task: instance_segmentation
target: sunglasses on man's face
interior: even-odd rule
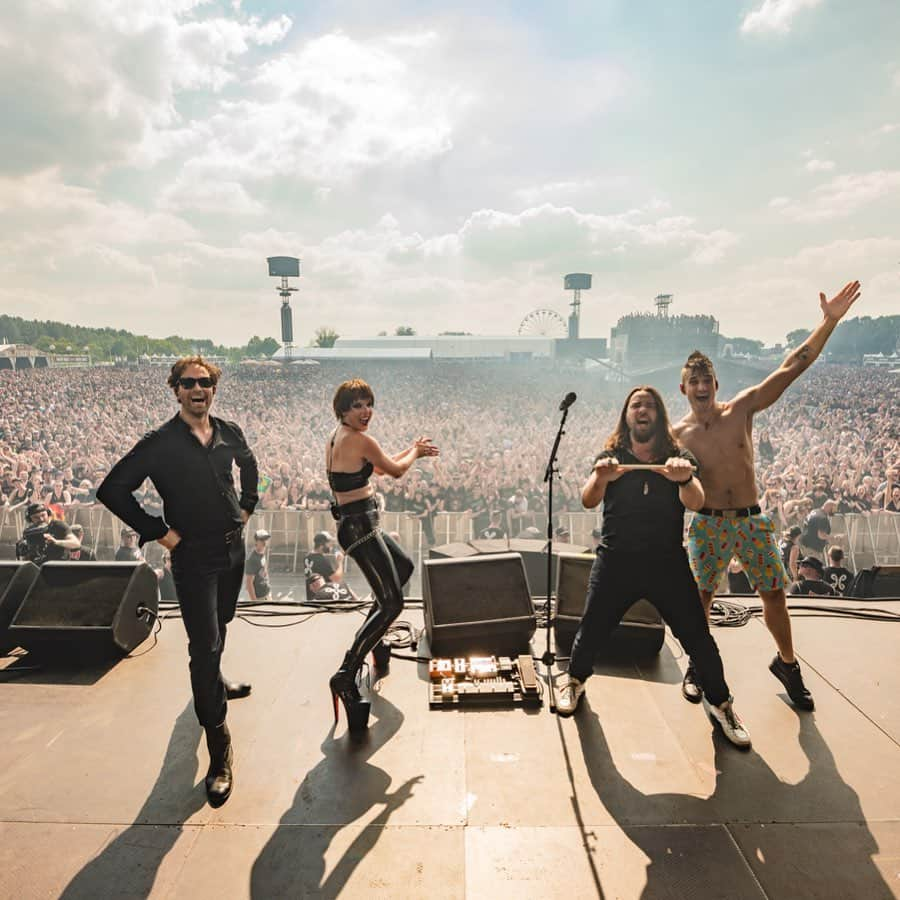
[[[208,377],[202,377],[198,378],[190,377],[180,377],[179,382],[180,386],[188,390],[193,389],[197,384],[202,388],[210,388],[214,386],[214,382],[212,378]]]

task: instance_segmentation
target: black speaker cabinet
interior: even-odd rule
[[[583,616],[589,575],[595,558],[595,554],[559,554],[556,589],[557,597],[557,612],[555,624],[555,634],[557,646],[566,650],[570,648]],[[665,626],[656,608],[646,600],[641,599],[631,606],[614,632],[605,653],[640,657],[649,657],[658,654],[664,642]]]
[[[425,625],[432,656],[448,656],[477,654],[514,655],[528,651],[530,640],[536,630],[536,618],[522,559],[517,553],[494,553],[464,558],[429,559],[424,563],[423,586]]]
[[[468,543],[464,542],[457,542],[431,547],[429,550],[429,558],[434,559],[457,558],[464,558],[478,555],[479,551]]]
[[[8,633],[9,625],[16,614],[28,590],[38,575],[39,569],[34,563],[26,561],[2,561],[0,565],[0,650],[5,651],[16,645],[10,641]]]
[[[158,609],[158,583],[154,571],[144,562],[73,562],[45,562],[27,592],[8,630],[9,638],[13,644],[46,656],[106,656],[127,654],[149,637]]]
[[[442,545],[431,548],[429,552],[429,558],[459,558],[480,555],[518,553],[523,559],[530,597],[545,597],[547,592],[547,539],[514,538],[504,539],[479,539]],[[553,546],[553,554],[551,562],[550,584],[555,586],[556,578],[557,555],[562,552],[573,553],[586,552],[589,548],[556,541]]]
[[[857,573],[846,595],[853,598],[867,599],[872,598],[900,598],[900,566],[874,566],[869,569],[862,570]]]

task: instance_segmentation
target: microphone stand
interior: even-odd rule
[[[553,503],[553,480],[556,473],[556,458],[568,413],[569,405],[564,405],[558,430],[551,451],[543,481],[548,484],[547,505],[547,534],[546,613],[546,649],[540,660],[546,666],[550,712],[556,712],[555,693],[552,670],[557,658],[551,648],[552,604],[553,525],[552,515]]]

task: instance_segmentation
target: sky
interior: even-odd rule
[[[900,5],[894,0],[606,0],[462,2],[219,0],[6,0],[0,6],[0,313],[166,336],[208,337],[231,346],[280,332],[277,281],[267,275],[266,256],[299,256],[303,272],[293,299],[295,342],[305,345],[323,325],[346,337],[365,337],[410,324],[420,335],[449,331],[514,335],[530,311],[547,308],[567,317],[566,272],[591,272],[594,286],[582,295],[581,336],[606,337],[620,315],[651,310],[657,293],[673,294],[672,314],[714,314],[724,334],[780,342],[788,331],[819,322],[818,296],[859,278],[863,289],[855,315],[900,314]]]

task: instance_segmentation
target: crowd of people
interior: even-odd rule
[[[581,510],[580,487],[598,449],[597,442],[614,427],[622,389],[597,373],[500,364],[437,363],[302,366],[287,370],[227,369],[216,400],[220,415],[240,421],[259,460],[261,509],[324,510],[331,504],[320,442],[334,427],[329,394],[342,379],[361,373],[375,388],[387,445],[408,443],[419,423],[425,423],[443,452],[399,481],[383,479],[379,486],[385,509],[421,518],[426,540],[432,539],[431,522],[436,511],[473,511],[476,534],[491,527],[491,510],[500,511],[499,527],[514,535],[541,523],[546,507],[543,473],[559,419],[558,402],[574,386],[580,398],[570,413],[559,454],[553,506],[556,512]],[[757,420],[757,470],[761,505],[783,530],[802,525],[829,500],[838,514],[900,509],[900,437],[897,418],[900,379],[884,370],[819,364]],[[42,501],[61,519],[73,507],[96,503],[96,488],[114,462],[148,430],[177,412],[162,368],[41,369],[0,375],[4,401],[0,415],[0,505],[19,506]],[[672,384],[659,385],[674,420],[686,408],[674,374]],[[141,503],[152,515],[161,512],[161,501],[149,483],[138,492]]]

